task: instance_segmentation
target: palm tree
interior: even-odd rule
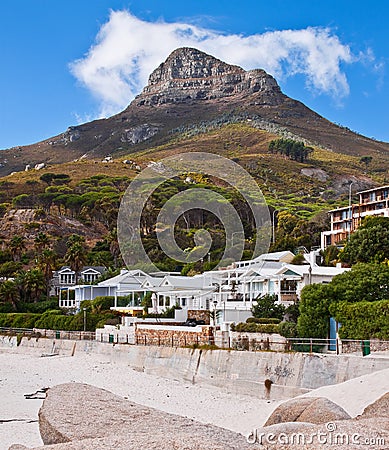
[[[43,249],[49,246],[50,241],[48,236],[43,232],[39,232],[36,237],[35,236],[34,242],[37,252],[41,252],[42,250]]]
[[[11,239],[8,246],[11,251],[13,255],[13,258],[15,262],[20,261],[22,254],[22,253],[25,248],[25,241],[23,237],[21,236],[16,235],[11,238]]]
[[[40,298],[41,294],[45,291],[46,287],[45,279],[43,272],[39,269],[32,269],[26,272],[25,281],[24,287],[27,294],[27,298],[31,301],[32,300],[35,304]]]
[[[19,300],[19,290],[16,282],[11,280],[7,280],[3,282],[2,282],[0,286],[0,301],[4,303],[10,303],[15,311],[16,309],[17,311],[17,304]]]
[[[46,286],[46,290],[47,298],[49,298],[50,290],[50,282],[52,278],[54,269],[56,268],[56,263],[58,256],[53,250],[45,248],[41,253],[38,260],[38,268],[43,272],[45,280]]]
[[[79,272],[86,263],[86,250],[84,246],[80,242],[76,242],[69,247],[65,256],[65,260],[66,262],[76,274],[76,284],[78,281]]]

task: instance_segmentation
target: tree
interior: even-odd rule
[[[44,276],[46,287],[46,294],[49,298],[50,287],[50,283],[53,275],[53,271],[54,271],[56,267],[57,255],[53,250],[45,248],[39,256],[38,261],[38,267],[42,272]]]
[[[339,255],[340,260],[351,265],[360,262],[368,263],[372,262],[379,263],[389,259],[389,218],[383,217],[366,217],[360,227],[351,235],[349,240],[344,248]]]
[[[43,272],[39,269],[31,269],[24,274],[23,280],[24,284],[23,286],[25,293],[25,297],[27,301],[36,303],[35,302],[39,301],[42,293],[45,292],[46,288],[45,278]]]
[[[256,299],[257,303],[252,306],[251,311],[254,317],[261,318],[275,318],[282,319],[285,312],[285,308],[282,304],[277,304],[278,298],[276,294],[266,294],[261,296]]]
[[[50,241],[47,235],[43,232],[39,232],[36,236],[34,240],[34,243],[37,251],[40,252],[46,247],[49,245]]]
[[[23,237],[21,236],[16,235],[11,238],[11,239],[9,243],[9,248],[12,252],[14,261],[16,262],[20,261],[22,254],[22,253],[25,248],[25,241]]]
[[[87,257],[85,245],[85,239],[81,236],[73,234],[69,237],[68,242],[69,246],[65,256],[65,260],[66,262],[76,274],[76,283],[78,280],[78,276],[80,271],[87,261]]]
[[[329,326],[329,317],[330,319],[329,306],[333,298],[330,285],[320,284],[306,285],[302,290],[299,305],[300,314],[297,321],[297,329],[299,337],[327,338]]]
[[[19,290],[17,285],[14,281],[10,280],[6,280],[0,284],[0,301],[3,303],[9,303],[11,304],[13,309],[16,311],[19,298]]]
[[[367,171],[368,166],[371,162],[373,158],[372,156],[364,156],[362,157],[361,157],[359,161],[360,163],[365,164],[365,168]]]
[[[296,141],[292,139],[282,139],[272,140],[269,144],[269,151],[272,153],[280,153],[291,159],[302,163],[306,161],[309,155],[313,150],[311,147],[306,147],[303,142]]]
[[[333,314],[336,310],[336,305],[342,303],[352,304],[361,301],[373,302],[388,299],[389,297],[389,266],[386,264],[357,264],[350,270],[334,277],[330,284],[315,284],[306,286],[302,289],[299,307],[300,315],[298,319],[298,334],[302,337],[310,337],[327,338],[330,314],[330,308]]]
[[[339,249],[334,245],[332,245],[327,247],[321,252],[323,257],[323,265],[326,266],[335,266],[336,262],[337,262],[339,253]]]

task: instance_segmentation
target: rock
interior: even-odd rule
[[[159,129],[156,125],[143,124],[138,126],[137,126],[130,129],[126,129],[122,135],[121,140],[122,142],[126,142],[134,145],[149,139],[158,133]]]
[[[276,105],[282,102],[280,89],[274,78],[261,69],[246,71],[240,67],[228,64],[212,56],[193,48],[179,48],[170,54],[168,58],[150,75],[148,84],[136,99],[137,105],[159,105],[169,103],[187,103],[191,101],[219,99],[236,95],[249,95],[255,93],[259,94],[256,98],[258,104]]]
[[[320,181],[326,181],[329,177],[329,176],[325,171],[321,169],[309,168],[305,168],[301,169],[301,174],[308,177],[314,178]]]
[[[252,448],[246,441],[245,437],[237,433],[211,425],[202,424],[192,420],[139,405],[124,399],[105,390],[84,384],[69,383],[50,388],[39,413],[39,425],[42,439],[47,450],[51,448],[66,449],[137,449],[141,448],[166,450],[175,449],[244,450]]]
[[[388,417],[389,419],[389,392],[382,396],[377,400],[373,403],[366,407],[361,416],[362,418],[375,417],[381,416],[382,417]]]
[[[276,424],[290,422],[302,422],[314,424],[319,424],[337,420],[344,420],[350,418],[349,414],[342,408],[340,406],[325,398],[305,397],[301,397],[292,399],[282,404],[275,409],[264,425],[265,427]]]
[[[44,168],[45,167],[45,163],[39,163],[35,165],[34,168],[36,170],[40,170]]]

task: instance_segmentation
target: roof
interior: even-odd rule
[[[138,269],[133,270],[129,271],[125,269],[123,269],[120,274],[113,277],[109,279],[103,281],[97,284],[99,286],[117,286],[118,284],[122,284],[129,283],[131,279],[137,281],[141,284],[146,276],[148,275],[142,271]]]
[[[377,188],[372,188],[368,190],[357,192],[358,195],[361,194],[367,193],[380,190],[383,189],[389,189],[389,185],[383,185],[385,186],[375,187]]]

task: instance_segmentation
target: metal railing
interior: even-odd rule
[[[95,340],[96,332],[73,331],[59,330],[37,329],[24,328],[6,327],[0,327],[0,335],[17,336],[22,336],[30,337],[56,339],[79,340]]]

